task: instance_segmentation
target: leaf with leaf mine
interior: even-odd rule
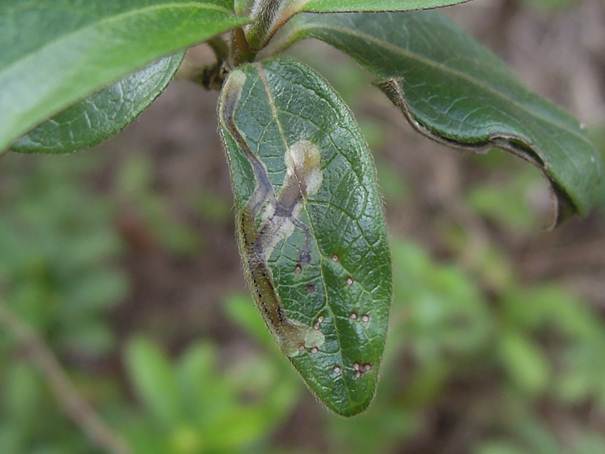
[[[234,193],[238,235],[244,268],[258,306],[281,349],[300,373],[312,391],[332,410],[343,415],[354,415],[367,407],[374,394],[386,335],[391,294],[391,268],[381,201],[377,188],[374,163],[350,111],[327,83],[306,66],[290,60],[279,59],[240,67],[231,73],[224,85],[219,104],[220,125],[229,164]]]
[[[585,214],[591,206],[595,190],[602,175],[602,160],[576,120],[555,106],[524,88],[500,60],[444,16],[431,12],[401,13],[300,15],[293,19],[275,46],[283,48],[298,40],[311,37],[322,40],[349,54],[378,78],[376,83],[418,131],[432,138],[450,145],[480,150],[495,146],[508,150],[539,166],[550,180],[565,212],[557,212],[559,218],[573,211]]]

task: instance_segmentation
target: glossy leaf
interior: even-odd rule
[[[7,148],[18,138],[42,122],[80,100],[159,58],[200,42],[247,21],[232,14],[232,3],[228,0],[107,0],[100,2],[77,0],[5,0],[0,3],[0,134],[0,150]]]
[[[21,138],[11,147],[13,151],[24,152],[64,153],[81,150],[97,144],[119,132],[130,123],[162,93],[178,69],[183,57],[183,52],[176,55],[163,58],[149,66],[88,97],[40,125]]]
[[[170,427],[178,422],[182,413],[180,406],[178,381],[171,365],[164,353],[154,344],[144,338],[135,338],[129,342],[125,355],[125,361],[128,374],[139,397],[146,407],[149,413],[161,424],[166,427]]]
[[[230,74],[221,94],[219,116],[233,184],[239,241],[244,267],[258,306],[277,342],[314,393],[332,410],[343,415],[353,415],[365,409],[373,398],[386,334],[391,293],[391,269],[381,201],[377,188],[375,167],[368,148],[350,111],[327,83],[303,64],[281,59],[241,67]]]
[[[314,37],[331,44],[349,54],[378,77],[377,84],[400,109],[418,131],[436,140],[453,146],[482,150],[495,146],[508,150],[539,166],[552,182],[563,208],[586,214],[592,202],[594,190],[602,175],[602,161],[577,121],[571,116],[524,88],[498,58],[471,38],[445,17],[432,12],[402,13],[302,15],[293,20],[275,48],[282,48],[302,38]]]
[[[277,0],[235,0],[235,10],[242,13],[246,11],[253,15],[254,21],[247,29],[247,38],[252,48],[259,50],[265,46],[276,32],[295,15],[302,12],[324,13],[341,12],[363,12],[408,11],[444,7],[465,2],[469,0],[285,0],[281,1]],[[276,2],[280,5],[275,7]]]
[[[301,11],[312,12],[357,12],[372,11],[376,12],[383,11],[405,11],[427,9],[448,6],[465,2],[469,0],[307,0],[301,8]]]

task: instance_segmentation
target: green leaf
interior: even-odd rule
[[[11,147],[13,151],[23,152],[67,153],[80,150],[97,144],[119,132],[130,123],[162,93],[172,79],[182,60],[183,52],[179,54],[163,58],[143,69],[90,96],[43,123],[20,139]]]
[[[505,332],[501,335],[500,344],[500,355],[503,366],[515,384],[523,391],[533,395],[543,392],[547,385],[550,374],[549,365],[541,350],[528,337],[516,332]]]
[[[102,2],[87,2],[80,0],[6,0],[0,3],[0,88],[0,150],[7,148],[18,138],[45,120],[80,100],[159,58],[205,40],[246,22],[232,13],[232,3],[228,0],[106,0]]]
[[[514,442],[509,441],[505,440],[502,441],[498,440],[490,440],[480,444],[476,451],[477,454],[522,454],[526,452],[526,451],[517,446]]]
[[[594,127],[589,130],[589,135],[603,158],[605,159],[605,125],[601,125],[600,127]],[[602,211],[605,210],[605,177],[601,182],[601,183],[598,189],[597,188],[596,203],[597,207]]]
[[[323,13],[332,12],[393,11],[405,11],[427,9],[448,6],[465,2],[469,0],[307,0],[301,8],[301,11],[312,12],[319,12]]]
[[[349,417],[368,407],[374,393],[386,334],[391,293],[390,259],[381,202],[376,183],[376,171],[368,148],[350,111],[327,83],[304,65],[289,60],[280,59],[242,67],[232,72],[225,84],[220,101],[220,122],[230,168],[235,200],[239,241],[245,270],[261,313],[281,348],[319,399],[335,412]]]
[[[213,345],[206,343],[198,343],[190,347],[182,356],[179,361],[177,376],[183,402],[183,406],[187,409],[187,417],[190,422],[194,421],[201,420],[206,413],[211,413],[214,402],[218,401],[222,403],[223,389],[223,382],[217,384],[214,371],[219,369],[216,363],[216,350]]]
[[[143,338],[136,338],[128,343],[125,360],[129,378],[133,385],[136,393],[149,412],[165,429],[176,426],[182,415],[181,403],[176,375],[173,371],[171,365],[163,352],[153,343]]]
[[[235,10],[242,14],[247,11],[253,16],[253,22],[247,29],[246,34],[248,42],[253,49],[260,50],[268,43],[276,32],[295,15],[302,12],[323,13],[349,12],[409,11],[448,6],[465,2],[469,0],[283,0],[260,0],[252,2],[252,0],[235,0]]]
[[[595,188],[602,176],[602,161],[579,124],[574,118],[524,88],[499,59],[467,35],[445,17],[433,12],[414,13],[343,14],[327,15],[305,14],[294,19],[276,47],[282,48],[300,39],[312,37],[322,40],[349,54],[378,77],[377,84],[399,108],[418,131],[439,142],[480,151],[495,146],[505,149],[539,166],[552,182],[561,205],[556,211],[557,219],[570,210],[585,214],[591,205]]]

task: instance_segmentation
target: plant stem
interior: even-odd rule
[[[124,440],[104,423],[89,404],[82,398],[54,355],[34,331],[16,316],[4,303],[0,300],[0,325],[13,335],[16,340],[26,352],[31,363],[37,367],[44,376],[52,392],[63,410],[76,425],[80,427],[95,445],[108,452],[119,454],[126,454],[131,452]]]
[[[258,50],[262,48],[267,41],[268,37],[272,34],[272,29],[281,6],[282,0],[255,0],[252,12],[253,23],[248,27],[246,35],[247,39],[253,49]]]
[[[227,60],[229,55],[229,49],[227,44],[219,35],[207,41],[207,43],[212,49],[219,64]]]
[[[231,66],[235,67],[245,62],[249,62],[254,60],[256,53],[251,49],[243,29],[241,28],[237,28],[232,32],[231,49]]]

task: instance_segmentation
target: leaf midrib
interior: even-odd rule
[[[577,131],[569,128],[569,126],[545,117],[534,110],[528,108],[514,99],[508,98],[499,91],[492,87],[460,71],[425,57],[363,32],[355,31],[346,28],[333,26],[329,26],[322,24],[313,24],[301,27],[296,31],[301,34],[307,30],[311,30],[316,29],[321,31],[322,29],[360,38],[377,44],[392,52],[420,62],[428,66],[436,68],[446,73],[464,80],[479,87],[501,99],[508,104],[513,105],[522,112],[530,115],[541,121],[555,126],[563,130],[584,142],[592,147],[592,143],[587,138]]]
[[[391,12],[395,11],[402,12],[417,11],[429,9],[435,9],[441,7],[458,5],[462,3],[466,3],[472,0],[461,0],[457,2],[447,2],[443,5],[437,4],[429,8],[421,7],[401,9],[384,8],[376,9],[365,9],[361,10],[358,8],[351,7],[351,9],[341,8],[343,9],[334,9],[333,12],[342,13],[374,12]],[[319,10],[310,10],[304,9],[312,5],[320,5],[327,0],[304,0],[302,9],[300,11],[315,13],[328,13],[331,11]]]
[[[118,22],[130,16],[139,14],[143,15],[149,12],[156,10],[189,8],[193,8],[213,10],[224,12],[228,15],[232,13],[227,9],[214,4],[193,2],[178,4],[173,3],[168,5],[152,5],[123,12],[112,16],[106,17],[99,21],[91,23],[72,31],[46,43],[32,52],[14,61],[7,66],[0,72],[0,76],[10,72],[14,67],[19,66],[34,58],[46,49],[55,45],[63,41],[68,41],[79,34],[83,33],[90,29],[103,25],[109,24],[113,22]]]

